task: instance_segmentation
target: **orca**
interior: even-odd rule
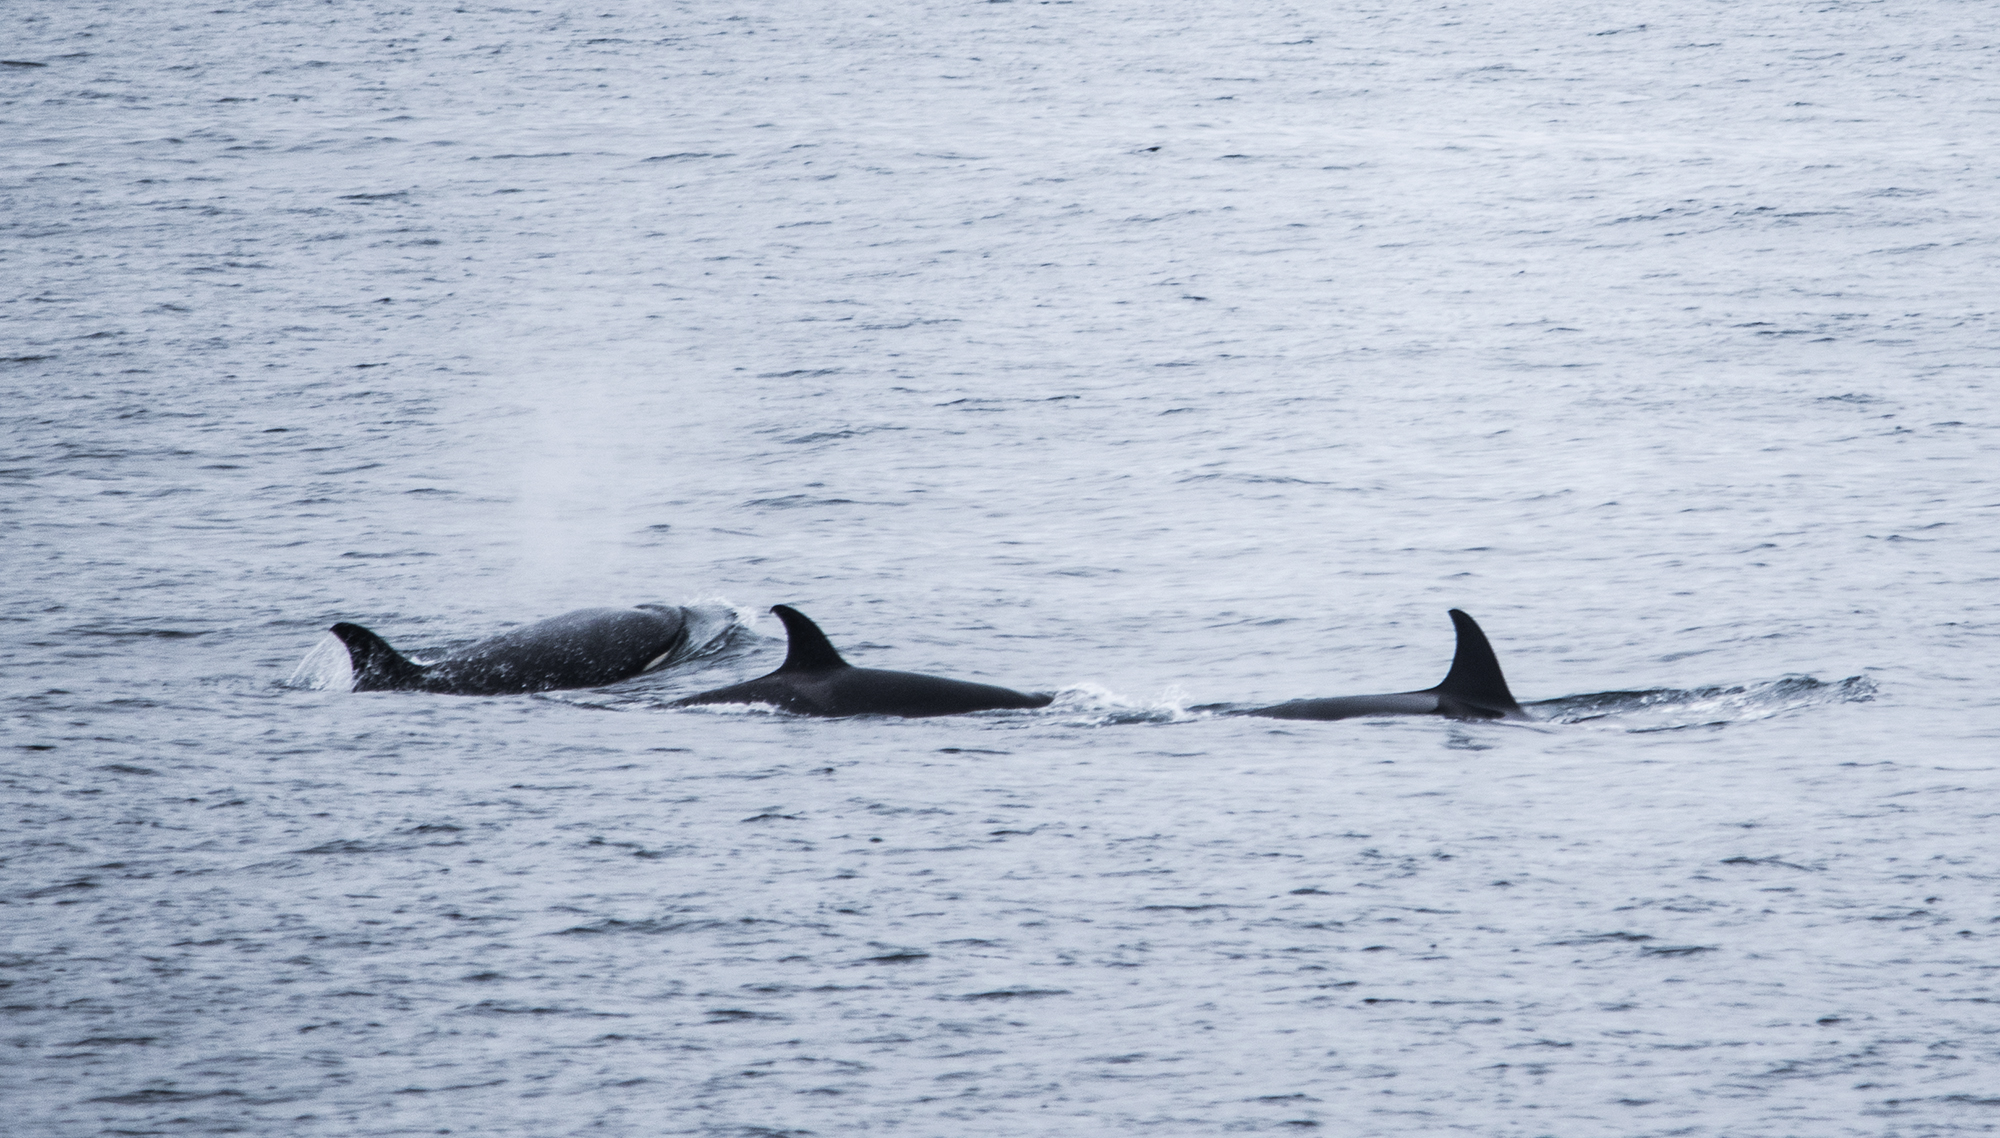
[[[1334,720],[1357,717],[1396,715],[1435,715],[1468,720],[1532,720],[1512,696],[1490,644],[1477,623],[1462,610],[1452,609],[1449,613],[1456,627],[1457,643],[1454,657],[1445,679],[1434,687],[1409,692],[1298,700],[1248,711],[1248,715],[1284,719],[1307,720]]]
[[[329,629],[348,649],[356,692],[396,690],[486,696],[601,686],[626,680],[684,657],[691,643],[687,610],[674,606],[644,605],[633,608],[598,608],[577,610],[483,640],[425,665],[405,658],[374,632],[353,623],[337,623]]]
[[[1032,709],[1049,705],[1052,695],[1023,693],[1001,687],[913,673],[853,667],[846,662],[814,622],[794,608],[778,604],[770,610],[785,624],[789,651],[781,667],[758,679],[680,699],[674,706],[725,704],[767,704],[793,714],[826,717],[865,715],[924,717],[959,714],[990,709]]]

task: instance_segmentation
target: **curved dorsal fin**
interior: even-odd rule
[[[1457,630],[1457,645],[1453,661],[1446,677],[1431,691],[1472,706],[1505,714],[1524,714],[1511,694],[1489,642],[1477,623],[1462,610],[1453,609],[1449,611]]]
[[[777,672],[816,671],[843,668],[849,666],[814,622],[795,609],[785,605],[774,605],[771,611],[781,619],[787,631],[789,647],[787,657]]]

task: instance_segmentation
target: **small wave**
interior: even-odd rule
[[[793,494],[783,496],[748,500],[743,504],[747,507],[778,509],[793,509],[856,505],[901,507],[909,503],[882,501],[873,501],[839,498],[820,498],[802,494]]]
[[[1551,722],[1567,724],[1598,723],[1635,733],[1669,731],[1763,719],[1819,706],[1873,700],[1877,690],[1873,681],[1861,675],[1826,683],[1810,676],[1792,675],[1769,681],[1737,686],[1602,692],[1569,696],[1526,705],[1533,715]]]
[[[204,636],[208,632],[171,629],[128,628],[100,628],[83,626],[69,629],[67,635],[99,637],[118,639],[183,639]]]
[[[1275,474],[1262,474],[1238,471],[1234,472],[1211,472],[1188,475],[1177,480],[1182,484],[1217,481],[1222,481],[1252,484],[1303,485],[1312,486],[1332,486],[1337,484],[1327,481]],[[1339,486],[1341,490],[1359,491],[1365,488],[1355,486]]]

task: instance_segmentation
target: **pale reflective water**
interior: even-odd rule
[[[1994,110],[1980,5],[1671,5],[1637,19],[1521,3],[1410,11],[1046,4],[431,10],[275,3],[211,11],[31,6],[16,16],[3,67],[4,717],[0,1093],[25,1134],[719,1133],[1956,1134],[1994,1127],[1996,538]],[[802,607],[853,661],[1059,693],[1045,712],[823,723],[666,703],[774,666],[776,621],[740,628],[704,666],[595,691],[495,699],[342,693],[318,651],[327,624],[353,619],[412,649],[442,649],[576,607],[654,602]],[[1429,686],[1451,658],[1449,606],[1479,617],[1537,725],[1250,720],[1209,708]]]

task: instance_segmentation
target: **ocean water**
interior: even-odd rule
[[[14,1134],[718,1134],[1948,1135],[2000,1130],[2000,853],[1993,838],[2000,678],[1998,93],[1990,8],[1974,3],[1316,6],[1030,3],[405,7],[379,4],[55,5],[10,9],[0,76],[0,717],[0,1090]],[[344,691],[323,630],[347,619],[429,652],[581,606],[693,603],[734,623],[701,662],[607,689],[491,699]],[[809,612],[853,662],[1055,692],[1051,708],[934,720],[816,720],[668,703],[770,669],[784,652],[771,603]],[[1226,714],[1261,702],[1427,687],[1451,659],[1451,606],[1476,615],[1537,724],[1272,721]]]

